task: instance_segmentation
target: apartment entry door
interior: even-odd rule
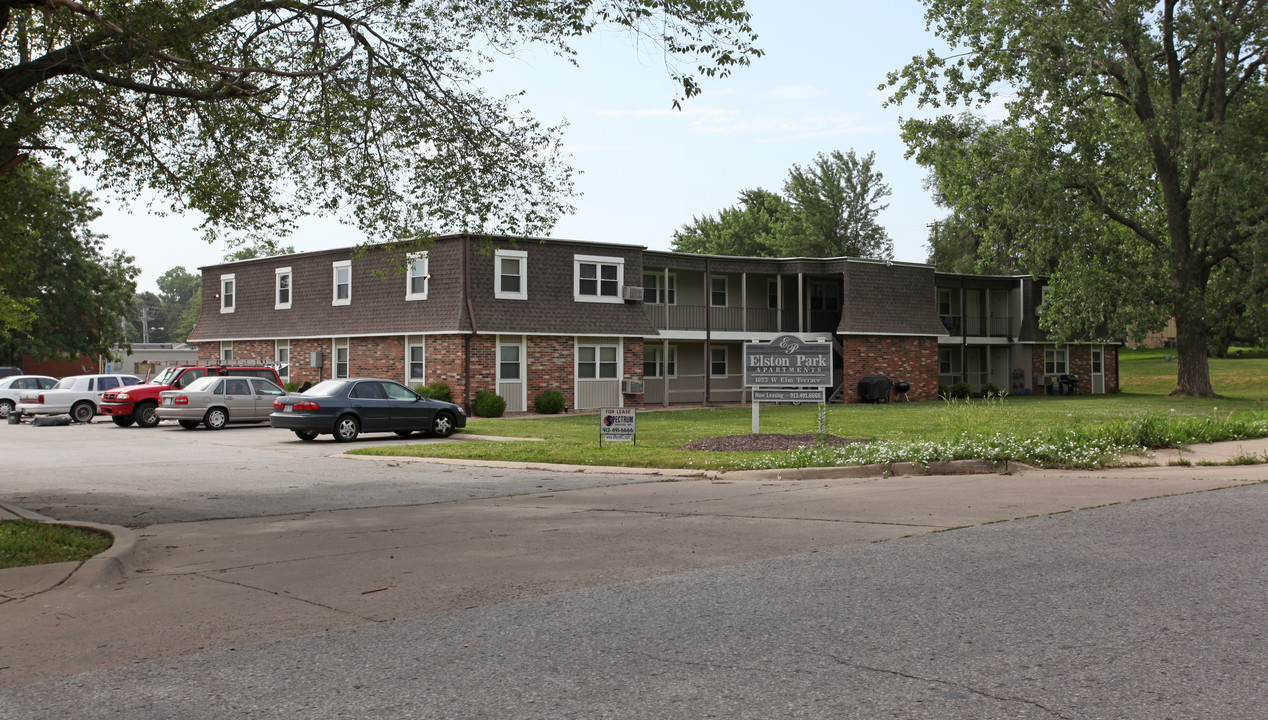
[[[1090,385],[1092,394],[1104,394],[1105,390],[1104,379],[1104,351],[1103,347],[1093,347],[1091,350],[1091,369]]]
[[[498,364],[497,369],[497,393],[505,399],[507,412],[522,412],[526,410],[526,390],[524,366],[525,352],[523,336],[498,336],[497,343]]]

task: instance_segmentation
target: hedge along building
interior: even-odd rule
[[[743,382],[743,343],[790,334],[834,344],[834,382],[829,391],[836,401],[857,401],[857,380],[872,374],[910,382],[912,400],[936,399],[945,348],[968,345],[964,330],[954,336],[939,304],[947,277],[927,265],[842,258],[737,258],[654,251],[635,246],[571,241],[453,236],[436,237],[426,248],[414,251],[407,245],[384,245],[259,258],[203,268],[203,308],[191,337],[204,361],[257,361],[287,365],[285,380],[314,382],[331,377],[377,376],[416,385],[440,381],[450,386],[454,399],[468,407],[479,389],[502,394],[510,411],[528,410],[541,391],[559,390],[570,408],[748,401]],[[1020,366],[1028,388],[1036,368],[1010,353],[1009,375]],[[1028,278],[1008,278],[1021,303]],[[1035,308],[1019,306],[1018,326]],[[1006,338],[1010,347],[1020,343],[1017,335]]]

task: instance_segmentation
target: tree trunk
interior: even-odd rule
[[[1210,380],[1208,357],[1209,332],[1205,329],[1205,323],[1178,313],[1176,318],[1177,338],[1177,384],[1170,397],[1214,397],[1214,393]]]

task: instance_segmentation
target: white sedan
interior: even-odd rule
[[[24,390],[42,390],[51,388],[57,383],[57,379],[49,376],[37,375],[15,375],[0,379],[0,418],[4,418],[15,409],[19,401],[19,393]]]
[[[89,422],[96,413],[103,394],[119,387],[139,384],[141,379],[133,375],[99,375],[66,376],[50,389],[21,391],[16,411],[23,415],[69,414],[75,422]]]

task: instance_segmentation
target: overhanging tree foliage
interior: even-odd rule
[[[740,205],[721,210],[716,218],[710,215],[698,217],[675,233],[671,246],[681,252],[743,256],[788,257],[793,256],[822,257],[852,256],[892,258],[892,241],[877,221],[878,214],[888,206],[880,201],[892,193],[882,174],[874,169],[874,152],[860,159],[853,150],[846,152],[819,153],[808,168],[793,164],[781,195],[759,188],[740,192]]]
[[[1211,279],[1231,271],[1250,279],[1264,274],[1265,217],[1268,213],[1268,97],[1263,66],[1268,57],[1268,10],[1263,2],[1190,0],[1033,3],[1010,0],[927,0],[929,26],[958,52],[946,59],[931,52],[890,77],[896,103],[913,98],[922,106],[986,103],[1004,96],[1009,116],[945,166],[958,181],[941,185],[958,209],[981,217],[981,203],[993,202],[997,223],[985,225],[996,242],[1004,225],[1016,233],[1013,239],[1027,257],[1055,259],[1053,291],[1045,303],[1044,324],[1061,336],[1103,324],[1112,334],[1159,326],[1168,315],[1176,317],[1179,362],[1175,395],[1212,396],[1207,354],[1218,305]],[[942,175],[938,145],[964,141],[952,117],[929,121],[909,120],[903,125],[910,145]]]
[[[0,288],[0,308],[9,308],[0,314],[0,364],[15,364],[26,353],[38,359],[71,358],[106,354],[125,338],[121,319],[129,313],[134,298],[136,270],[129,257],[120,252],[105,255],[100,237],[88,230],[89,223],[99,215],[86,191],[71,191],[64,172],[28,161],[0,178]]]
[[[124,195],[149,190],[172,199],[174,209],[195,209],[206,214],[205,230],[269,242],[293,229],[295,218],[314,213],[330,213],[357,225],[373,239],[413,237],[430,230],[539,235],[570,208],[571,172],[560,156],[560,128],[543,125],[516,106],[516,98],[488,98],[476,84],[492,57],[536,44],[572,58],[571,40],[602,28],[621,28],[662,54],[683,99],[699,93],[701,77],[720,76],[760,55],[741,0],[184,0],[171,2],[0,0],[0,175],[36,155],[73,165]]]

